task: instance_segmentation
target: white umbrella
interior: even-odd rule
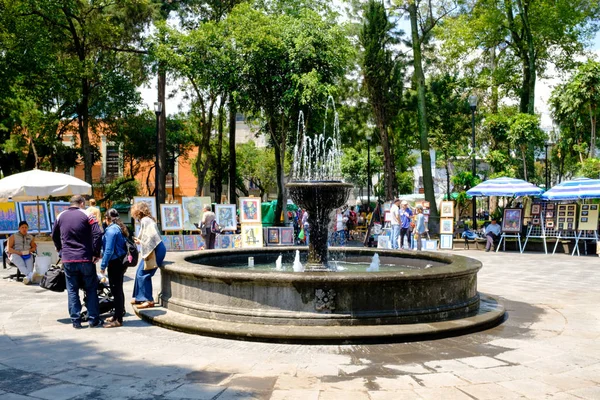
[[[5,202],[11,199],[14,201],[21,201],[36,200],[38,203],[38,232],[40,231],[39,220],[39,202],[40,198],[56,197],[78,195],[90,195],[92,191],[91,185],[84,181],[66,174],[39,170],[35,169],[30,171],[10,175],[0,180],[0,202]]]
[[[5,202],[11,199],[14,201],[38,200],[41,198],[68,196],[75,195],[90,195],[92,192],[91,185],[82,180],[66,174],[39,170],[35,169],[30,171],[10,175],[0,180],[0,202]]]

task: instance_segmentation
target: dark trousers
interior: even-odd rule
[[[410,231],[410,228],[404,228],[402,227],[400,231],[400,248],[402,248],[404,243],[404,239],[405,235],[407,239],[408,248],[410,248],[412,247]]]
[[[122,324],[125,310],[125,300],[123,288],[123,281],[126,268],[122,264],[122,260],[116,259],[109,262],[108,267],[108,275],[109,283],[114,300],[114,306],[115,310],[114,315],[114,319]]]
[[[215,245],[216,233],[209,232],[201,237],[204,239],[205,245],[205,249],[214,249],[215,247]]]

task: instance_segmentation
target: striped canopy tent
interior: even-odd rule
[[[505,177],[501,177],[499,178],[491,179],[483,182],[467,191],[466,193],[471,196],[512,196],[516,197],[523,196],[540,196],[544,190],[530,183],[520,179]]]
[[[551,188],[542,195],[542,199],[547,200],[553,200],[557,201],[564,200],[572,200],[587,199],[600,198],[600,179],[579,178],[569,181],[563,182]]]

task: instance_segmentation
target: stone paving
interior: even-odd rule
[[[600,258],[509,253],[487,253],[472,250],[454,252],[479,259],[485,264],[479,275],[479,291],[501,297],[509,313],[506,323],[484,332],[431,341],[361,345],[294,345],[236,341],[191,335],[159,328],[140,321],[129,308],[123,328],[73,330],[68,318],[66,294],[48,292],[34,285],[29,286],[0,279],[0,399],[219,399],[296,399],[300,400],[359,399],[383,400],[426,399],[600,399]],[[130,268],[125,282],[126,294],[132,291],[134,270]],[[6,277],[12,270],[0,270],[0,277]],[[155,276],[155,290],[161,280]]]

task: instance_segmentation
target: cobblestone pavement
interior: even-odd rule
[[[49,292],[34,286],[0,279],[0,399],[220,399],[296,399],[300,400],[355,399],[600,399],[600,258],[508,253],[487,253],[472,250],[454,252],[483,260],[484,267],[479,274],[479,291],[500,297],[509,312],[507,322],[484,332],[437,340],[405,343],[360,345],[295,345],[248,342],[202,337],[163,329],[141,322],[129,308],[123,328],[73,330],[68,318],[66,294]],[[126,278],[126,294],[132,291],[134,270],[130,268]],[[0,270],[0,278],[13,270]],[[155,277],[155,291],[161,280]]]

